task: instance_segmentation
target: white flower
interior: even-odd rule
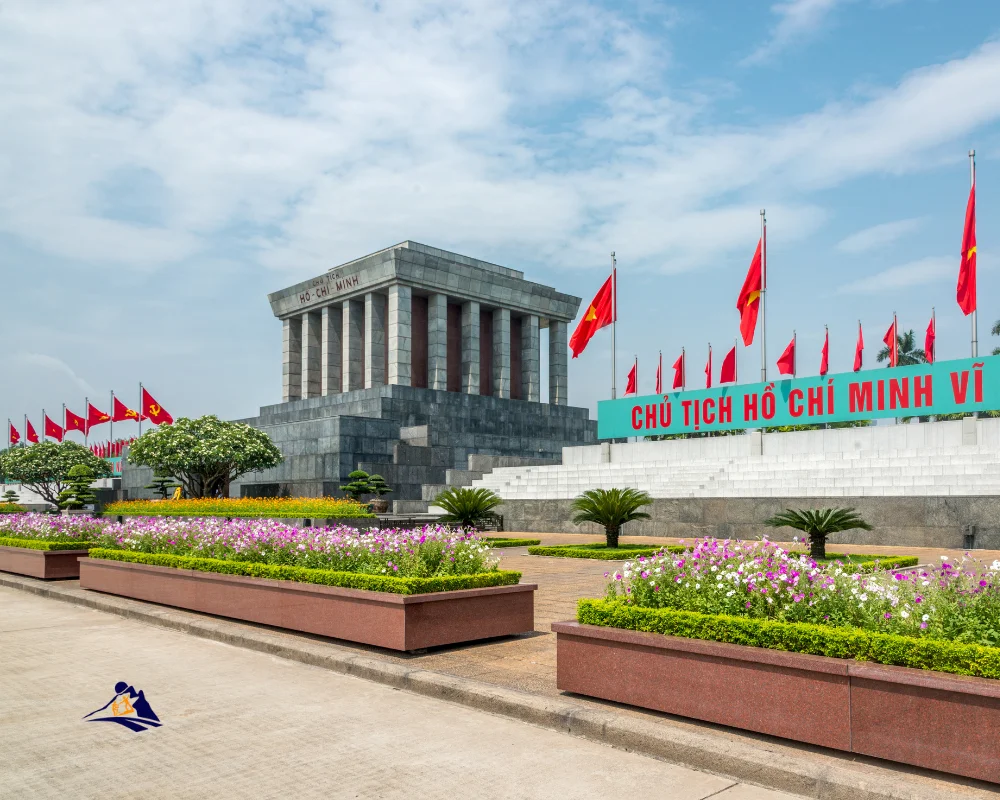
[[[924,614],[922,617],[922,621],[925,622],[929,621],[929,614]]]

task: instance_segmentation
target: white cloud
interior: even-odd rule
[[[852,254],[857,254],[866,252],[892,244],[908,234],[914,232],[921,224],[923,218],[911,218],[881,224],[860,230],[842,239],[837,245],[838,250]]]
[[[771,11],[780,18],[767,40],[742,62],[745,65],[758,64],[769,60],[789,46],[808,38],[819,29],[836,6],[842,4],[845,0],[791,0],[773,5]]]
[[[90,396],[97,397],[98,391],[74,371],[71,366],[61,359],[45,354],[25,352],[14,355],[14,361],[27,366],[37,367],[67,376],[79,388]]]
[[[866,294],[877,294],[940,281],[957,276],[958,260],[954,257],[941,256],[924,258],[890,268],[840,287],[837,293]]]

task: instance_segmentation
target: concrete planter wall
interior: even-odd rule
[[[988,781],[1000,783],[1000,761],[997,757],[997,742],[1000,738],[1000,681],[896,667],[566,622],[551,625],[557,636],[557,685],[559,689],[742,729]]]
[[[81,557],[86,557],[88,552],[86,549],[76,550],[46,551],[6,546],[0,546],[0,571],[9,572],[46,580],[75,578],[79,577],[79,568]]]
[[[533,602],[536,585],[518,585],[454,591],[411,596],[221,574],[89,558],[80,562],[80,584],[82,588],[189,610],[392,649],[406,651],[528,632],[534,629]]]

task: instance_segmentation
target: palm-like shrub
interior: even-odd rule
[[[916,339],[914,331],[911,329],[897,335],[897,366],[905,366],[926,363],[926,355],[923,349],[916,347]],[[881,348],[876,357],[877,362],[890,361],[891,355],[888,345]]]
[[[483,518],[491,514],[496,507],[502,503],[502,499],[492,491],[486,488],[452,487],[439,494],[432,503],[444,509],[446,513],[441,518],[441,522],[460,525],[464,527],[476,527]]]
[[[815,510],[803,510],[787,509],[767,520],[765,524],[774,527],[791,527],[807,534],[810,545],[810,556],[815,560],[824,560],[826,556],[826,541],[829,534],[854,529],[872,530],[871,526],[855,513],[854,509],[846,508],[830,508]]]
[[[640,519],[649,519],[650,515],[640,510],[643,506],[652,505],[652,499],[644,492],[632,488],[620,489],[590,489],[573,501],[572,508],[576,513],[573,519],[574,523],[591,522],[604,526],[607,548],[618,548],[621,526],[630,521]]]

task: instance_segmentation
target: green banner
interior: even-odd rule
[[[882,418],[937,415],[1000,409],[1000,355],[804,378],[784,378],[766,383],[728,385],[696,391],[673,391],[660,395],[633,396],[598,402],[598,437],[602,439],[793,425],[816,424]]]

